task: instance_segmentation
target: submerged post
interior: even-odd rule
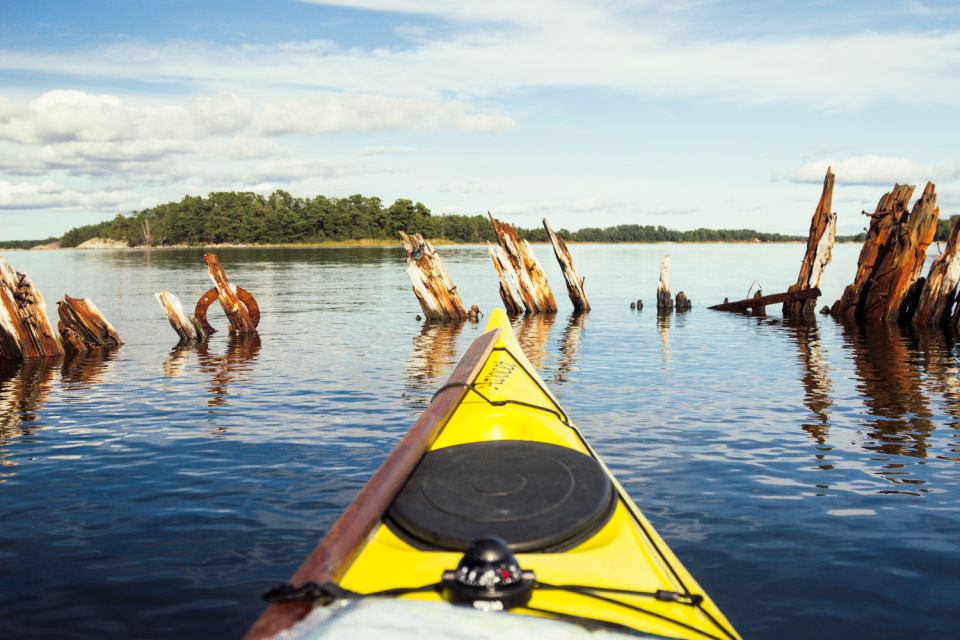
[[[670,293],[669,272],[669,255],[665,255],[661,262],[660,273],[660,277],[657,290],[657,313],[668,313],[673,309],[674,303]]]
[[[21,360],[63,355],[64,348],[46,313],[44,300],[39,290],[33,284],[27,274],[15,272],[4,259],[0,256],[0,359]]]
[[[926,326],[945,326],[951,321],[951,309],[956,298],[957,287],[960,282],[960,243],[957,238],[960,233],[960,217],[955,222],[943,253],[934,260],[921,291],[912,322],[917,329]]]
[[[223,269],[216,255],[208,252],[204,257],[210,277],[214,284],[217,296],[224,312],[230,324],[230,333],[247,334],[255,332],[259,319],[259,310],[249,293],[245,296],[240,295],[241,290],[229,282]],[[195,312],[195,316],[201,322],[205,321],[205,306],[202,320],[199,313]],[[198,304],[198,309],[206,297],[205,295]]]
[[[507,314],[511,316],[516,316],[522,314],[524,309],[523,301],[517,294],[514,286],[510,283],[514,273],[509,265],[509,261],[501,246],[488,244],[488,252],[498,276],[499,282],[499,293],[505,307]]]
[[[187,316],[179,299],[173,294],[169,292],[159,292],[154,294],[164,313],[173,328],[180,338],[180,342],[195,342],[205,340],[208,336],[206,329],[194,316]]]
[[[516,281],[526,311],[531,314],[542,313],[555,313],[557,309],[556,301],[542,269],[527,241],[522,239],[513,227],[496,219],[488,212],[489,217],[494,228],[500,246],[503,250]]]
[[[836,242],[837,213],[831,212],[832,204],[832,194],[836,176],[828,167],[824,180],[821,196],[812,218],[805,254],[802,261],[797,281],[788,288],[788,293],[815,288],[819,288],[823,273],[832,258],[832,249]],[[783,314],[790,316],[812,315],[816,305],[816,298],[808,298],[801,300],[791,300],[783,304]]]
[[[75,298],[65,295],[63,300],[57,302],[59,319],[58,327],[64,346],[69,351],[79,353],[85,352],[95,348],[118,347],[124,343],[116,331],[99,310],[92,300],[83,298]]]
[[[455,285],[446,270],[438,254],[430,242],[417,233],[411,236],[401,231],[400,235],[407,254],[407,272],[411,280],[414,292],[427,320],[447,320],[462,321],[467,319],[467,314]]]
[[[584,278],[580,276],[575,267],[570,253],[564,240],[555,233],[549,225],[547,219],[543,218],[542,223],[551,241],[555,255],[559,263],[564,276],[569,296],[576,311],[590,311],[590,306],[584,288]]]

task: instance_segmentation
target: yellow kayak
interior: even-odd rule
[[[518,345],[504,311],[493,311],[485,333],[475,340],[431,404],[289,582],[266,595],[272,603],[249,632],[247,638],[268,638],[282,632],[291,637],[361,637],[365,632],[329,633],[336,620],[345,625],[344,603],[390,602],[389,607],[361,609],[354,617],[395,616],[398,605],[411,608],[413,628],[407,635],[417,635],[417,622],[447,616],[464,621],[480,617],[486,627],[508,631],[512,621],[520,623],[516,637],[533,632],[573,638],[570,629],[648,637],[738,639],[738,634],[637,508],[540,379]],[[317,620],[318,633],[295,635],[304,618]]]

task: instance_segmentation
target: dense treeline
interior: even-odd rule
[[[0,249],[30,249],[37,245],[46,244],[57,242],[60,239],[55,237],[51,237],[44,240],[4,240],[0,241]]]
[[[215,244],[228,243],[258,244],[313,243],[367,239],[396,241],[399,231],[422,234],[428,238],[459,242],[495,241],[493,229],[485,215],[433,215],[423,204],[401,199],[386,207],[379,198],[356,195],[344,198],[298,198],[284,191],[277,191],[267,197],[252,193],[219,192],[206,197],[188,196],[180,201],[122,215],[101,223],[71,229],[60,239],[63,246],[72,247],[92,238],[108,238],[124,241],[131,245]],[[572,232],[562,228],[558,233],[567,240],[586,242],[663,242],[750,241],[772,242],[804,239],[797,236],[763,233],[747,229],[677,231],[661,226],[620,225],[606,228],[586,228]],[[524,238],[533,241],[548,241],[545,231],[539,228],[519,229]]]
[[[433,215],[423,204],[401,199],[386,207],[379,198],[358,195],[342,198],[325,197],[299,198],[279,189],[269,196],[245,192],[217,192],[204,197],[186,196],[181,200],[138,211],[97,224],[73,228],[60,239],[63,247],[76,246],[92,238],[108,238],[126,242],[130,245],[277,244],[362,240],[396,240],[400,231],[423,234],[427,238],[459,242],[496,241],[492,227],[484,215]],[[577,242],[770,242],[805,240],[805,237],[761,232],[748,229],[701,229],[682,231],[656,226],[630,224],[603,228],[588,227],[572,232],[562,228],[558,233],[567,240]],[[529,241],[548,241],[545,230],[538,228],[518,230]],[[937,239],[946,238],[951,222],[942,220],[938,229]],[[844,240],[862,239],[862,235],[839,239]]]

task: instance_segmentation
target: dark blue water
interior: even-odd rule
[[[289,576],[423,408],[482,325],[423,326],[399,249],[222,250],[219,254],[231,280],[255,294],[264,313],[259,340],[233,341],[222,331],[204,348],[180,348],[151,294],[170,289],[189,305],[210,286],[199,251],[17,252],[3,256],[17,269],[29,272],[51,305],[64,294],[92,297],[128,343],[108,356],[0,368],[0,613],[5,637],[236,637],[257,617],[264,588]],[[595,309],[585,317],[573,317],[549,248],[537,247],[562,305],[558,316],[516,322],[521,342],[565,407],[679,556],[745,636],[761,638],[954,637],[960,621],[960,374],[956,344],[945,335],[845,327],[821,316],[813,326],[785,323],[775,311],[761,319],[707,311],[705,305],[745,295],[754,278],[769,292],[784,290],[796,275],[801,245],[579,246],[572,248]],[[484,247],[442,247],[442,254],[466,302],[488,310],[498,303],[496,280]],[[659,321],[651,309],[661,255],[671,253],[673,290],[683,289],[695,301],[693,312]],[[858,246],[839,246],[825,277],[823,302],[832,302],[853,276]],[[628,307],[638,297],[648,304],[639,314]]]

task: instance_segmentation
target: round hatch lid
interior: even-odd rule
[[[540,442],[504,440],[464,444],[427,452],[388,511],[387,521],[403,538],[440,549],[463,550],[478,538],[499,536],[516,552],[559,550],[573,546],[596,532],[609,518],[615,504],[613,487],[602,467],[591,457],[569,448]]]

